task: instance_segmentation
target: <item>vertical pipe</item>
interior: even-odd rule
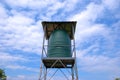
[[[41,80],[42,76],[42,65],[43,65],[41,61],[40,72],[39,80]]]
[[[78,74],[77,65],[75,61],[75,68],[76,80],[78,80]]]
[[[41,58],[43,58],[44,54],[43,55],[44,49],[45,38],[46,32],[45,34],[46,30],[46,26],[45,24],[44,30],[44,34],[43,38],[44,36],[43,41],[42,51],[42,55]]]
[[[72,80],[74,80],[74,70],[75,69],[71,68],[72,76]]]
[[[47,80],[47,68],[45,68],[44,75],[44,80]]]
[[[72,25],[72,31],[73,39],[73,43],[74,47],[73,45],[74,49],[74,56],[76,59],[76,53],[75,42],[74,31],[75,31],[73,27],[75,25]]]
[[[75,68],[76,80],[78,80],[78,74],[77,65],[76,56],[76,52],[75,41],[75,37],[73,36],[74,48],[75,58]],[[72,29],[73,34],[74,36],[74,31],[75,31],[73,27],[74,26],[73,24]]]
[[[42,64],[43,66],[42,61],[44,49],[45,36],[45,33],[44,34],[43,39],[42,52],[41,59],[40,72],[39,80],[41,80],[42,76],[43,68]],[[45,32],[46,32],[46,25],[44,31]]]

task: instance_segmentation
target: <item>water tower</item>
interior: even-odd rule
[[[55,22],[43,21],[42,23],[44,34],[43,39],[42,54],[41,58],[40,75],[39,80],[53,80],[53,78],[57,72],[59,70],[63,76],[64,76],[66,80],[78,80],[78,74],[77,67],[76,56],[75,43],[75,39],[74,37],[76,25],[76,21],[71,21],[59,22]],[[50,71],[51,70],[52,70],[55,69],[57,70],[51,74]],[[48,75],[48,74],[50,74],[49,78]],[[58,78],[57,80],[59,80]],[[62,70],[63,69],[65,70]]]

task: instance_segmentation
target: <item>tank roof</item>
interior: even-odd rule
[[[42,24],[45,35],[46,39],[49,39],[50,36],[53,31],[57,29],[62,29],[66,30],[69,35],[71,39],[74,39],[74,35],[77,21],[76,23],[76,21],[43,21]]]

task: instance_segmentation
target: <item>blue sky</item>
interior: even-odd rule
[[[75,34],[76,42],[77,61],[79,78],[81,80],[113,80],[117,77],[120,77],[120,22],[120,0],[0,0],[0,68],[4,69],[8,78],[8,80],[38,80],[39,72],[40,61],[42,42],[43,36],[43,32],[42,28],[41,21],[77,21],[76,32]],[[62,80],[64,79],[60,78],[58,79]]]

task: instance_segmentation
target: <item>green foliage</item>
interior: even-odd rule
[[[0,69],[0,80],[6,80],[6,76],[4,70]]]
[[[120,78],[116,78],[115,80],[120,80]]]

